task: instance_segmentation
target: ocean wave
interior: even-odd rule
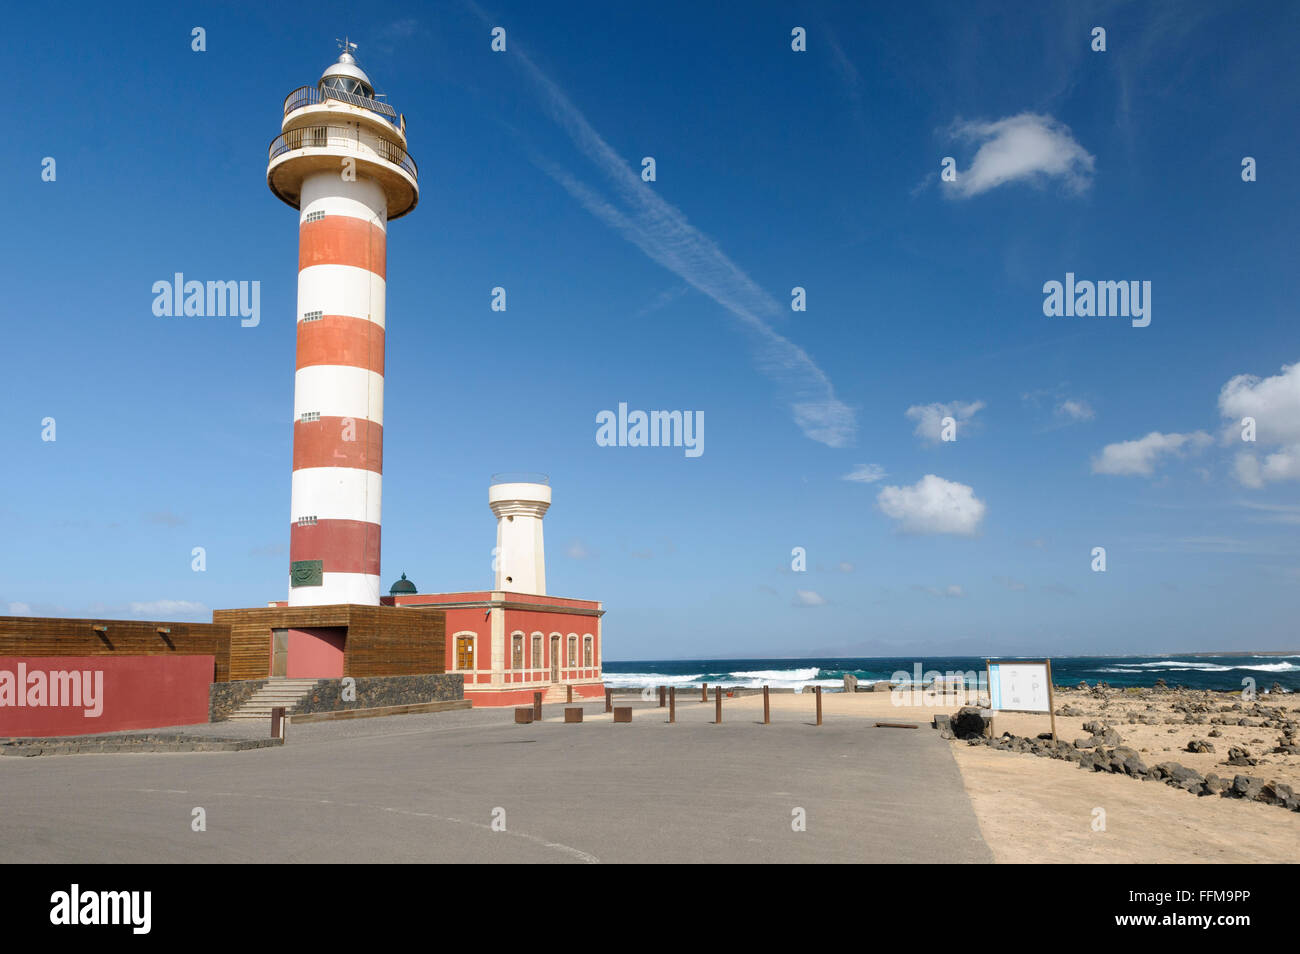
[[[1233,667],[1224,666],[1219,664],[1196,661],[1172,660],[1165,660],[1154,662],[1128,663],[1116,664],[1127,668],[1152,669],[1171,669],[1177,671],[1190,670],[1219,671],[1225,671]]]
[[[817,667],[783,670],[733,671],[728,674],[731,678],[789,681],[793,680],[800,681],[807,681],[815,679],[820,671]]]
[[[618,673],[606,671],[603,675],[603,681],[609,688],[629,688],[652,687],[661,685],[670,686],[679,686],[699,683],[708,679],[707,675],[702,673],[687,675],[669,675],[657,673]]]
[[[1300,666],[1287,662],[1229,665],[1202,663],[1166,661],[1161,663],[1120,664],[1116,667],[1101,668],[1094,671],[1100,672],[1135,675],[1141,672],[1227,672],[1237,670],[1271,672],[1289,672],[1300,671]]]

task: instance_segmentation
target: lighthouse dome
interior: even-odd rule
[[[406,578],[405,572],[403,573],[400,580],[393,584],[390,590],[390,596],[417,594],[417,590],[414,584]]]
[[[350,52],[345,51],[339,57],[338,61],[326,69],[322,76],[319,84],[322,89],[331,89],[350,94],[370,97],[374,97],[374,88],[367,75],[357,64]]]

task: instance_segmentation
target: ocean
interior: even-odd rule
[[[986,661],[984,657],[838,657],[805,658],[790,658],[606,661],[603,667],[605,685],[613,688],[697,685],[702,682],[721,686],[791,688],[819,685],[829,689],[842,687],[845,673],[854,674],[862,684],[890,679],[895,672],[903,671],[912,676],[918,662],[923,673],[984,673]],[[1100,680],[1117,687],[1138,686],[1149,687],[1162,677],[1168,686],[1198,689],[1242,690],[1244,678],[1254,678],[1257,691],[1269,690],[1276,681],[1287,692],[1300,691],[1300,653],[1289,655],[1248,655],[1214,656],[1192,655],[1064,657],[1051,659],[1054,685],[1072,688],[1082,680],[1092,684]],[[997,657],[1006,660],[1039,657]]]

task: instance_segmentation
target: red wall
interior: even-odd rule
[[[288,629],[288,647],[286,678],[341,678],[344,673],[344,650],[346,629],[342,627]]]
[[[213,655],[177,655],[173,656],[0,657],[0,737],[24,737],[92,734],[121,730],[197,724],[209,722],[209,691],[214,669]],[[101,711],[97,717],[85,714],[90,697],[83,695],[78,706],[57,706],[49,704],[64,701],[47,684],[44,705],[16,706],[16,692],[23,690],[23,699],[32,699],[32,674],[44,673],[48,684],[51,671],[90,674],[89,687]],[[18,686],[19,665],[25,665],[28,686]],[[103,689],[93,692],[97,683]]]

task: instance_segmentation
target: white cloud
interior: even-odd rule
[[[576,539],[569,542],[565,548],[565,555],[571,559],[580,560],[592,558],[593,554],[581,540]]]
[[[943,183],[946,195],[968,198],[1008,183],[1019,181],[1038,183],[1051,178],[1060,179],[1070,191],[1081,192],[1090,185],[1095,160],[1073,137],[1069,128],[1049,116],[1027,112],[992,122],[975,122],[955,123],[951,130],[953,137],[981,143],[968,169],[959,172],[956,181]]]
[[[1009,589],[1015,592],[1022,592],[1027,589],[1027,585],[1020,581],[1004,576],[995,576],[994,580]]]
[[[203,603],[191,601],[162,599],[148,602],[132,602],[128,604],[129,612],[133,615],[148,619],[166,619],[178,616],[199,616],[208,614],[209,610]]]
[[[1265,378],[1244,374],[1234,376],[1221,389],[1218,404],[1221,415],[1228,420],[1224,432],[1224,440],[1240,444],[1243,431],[1241,420],[1247,417],[1254,418],[1256,444],[1273,445],[1274,449],[1260,457],[1254,449],[1240,451],[1234,459],[1234,472],[1239,482],[1248,487],[1259,488],[1270,482],[1300,479],[1300,363],[1283,367],[1280,374]]]
[[[793,605],[803,607],[809,607],[826,605],[827,600],[814,590],[796,590]]]
[[[1210,435],[1202,431],[1186,434],[1153,432],[1140,439],[1106,445],[1099,456],[1092,459],[1092,472],[1102,474],[1151,476],[1161,458],[1168,456],[1181,456],[1184,450],[1199,451],[1212,442]]]
[[[22,602],[10,602],[8,605],[8,614],[12,616],[29,616],[33,615],[31,607],[29,604]]]
[[[844,475],[841,479],[851,481],[867,483],[872,483],[882,479],[888,475],[883,467],[877,464],[866,464],[858,467],[848,474]]]
[[[852,573],[855,568],[853,563],[845,561],[839,563],[838,566],[839,571],[845,573]]]
[[[982,401],[967,402],[953,401],[953,402],[911,406],[905,412],[905,417],[917,422],[914,432],[917,437],[932,443],[940,441],[943,417],[951,417],[960,424],[971,420],[986,404]]]
[[[551,161],[538,157],[536,163],[592,214],[656,262],[729,311],[756,340],[758,368],[778,383],[796,424],[806,437],[833,447],[847,446],[855,439],[856,413],[836,397],[831,380],[804,350],[777,332],[774,325],[789,311],[731,260],[710,237],[691,224],[681,210],[664,200],[655,188],[640,179],[639,164],[629,163],[608,144],[562,90],[512,42],[510,59],[522,68],[538,92],[547,115],[563,129],[576,147],[612,185],[611,196],[603,195]]]
[[[932,596],[939,598],[964,598],[965,594],[962,586],[955,584],[951,584],[945,587],[928,586],[916,587]]]
[[[877,498],[880,509],[888,516],[899,521],[902,531],[923,534],[942,534],[971,535],[976,532],[986,510],[984,502],[975,497],[972,487],[951,481],[929,474],[910,487],[887,486],[881,490]]]
[[[1092,420],[1095,416],[1095,412],[1087,401],[1079,399],[1067,399],[1060,403],[1055,410],[1057,416],[1072,421]]]

